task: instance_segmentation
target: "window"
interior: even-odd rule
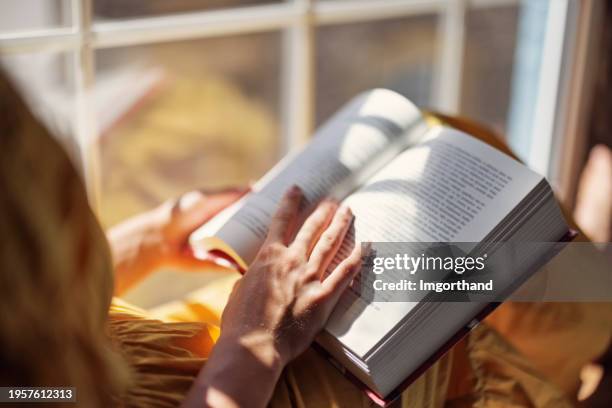
[[[100,132],[101,203],[100,212],[105,224],[112,224],[130,215],[194,188],[218,188],[229,185],[242,185],[262,175],[279,158],[280,86],[280,65],[281,37],[277,31],[98,50],[96,54],[96,78],[101,81],[117,81],[115,95],[109,95],[110,100],[117,101],[128,95],[139,102],[125,101],[128,106],[137,106],[130,110],[116,103],[104,103],[108,110],[97,112]]]
[[[143,0],[27,0],[3,2],[0,6],[0,56],[8,71],[13,72],[44,117],[52,117],[60,134],[73,134],[91,200],[106,226],[197,186],[209,189],[257,179],[284,153],[302,143],[319,124],[356,93],[372,87],[387,87],[398,91],[422,106],[475,118],[508,135],[512,144],[535,168],[554,177],[554,157],[569,128],[559,125],[557,119],[564,116],[573,71],[571,65],[577,42],[582,3],[566,0],[521,2],[517,0],[206,0],[155,1]]]

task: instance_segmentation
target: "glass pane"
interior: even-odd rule
[[[214,10],[234,7],[260,5],[271,3],[279,3],[283,0],[192,0],[131,0],[127,1],[123,0],[93,0],[94,4],[95,19],[110,19],[131,18],[151,16],[157,16],[176,13],[184,13],[198,11]]]
[[[266,33],[124,48],[101,50],[97,53],[97,89],[98,120],[102,133],[101,148],[103,176],[101,217],[104,225],[109,226],[129,216],[152,207],[167,199],[193,189],[243,185],[260,177],[278,158],[280,33]]]
[[[347,101],[362,91],[376,87],[390,88],[406,96],[419,105],[424,106],[430,103],[434,65],[436,54],[436,16],[424,15],[398,19],[320,27],[317,31],[316,90],[317,97],[316,118],[318,124],[325,120]]]
[[[73,135],[75,111],[74,96],[74,84],[71,73],[73,53],[25,53],[25,54],[0,55],[0,67],[7,73],[24,97],[33,113],[42,120],[51,131],[62,143],[77,166],[81,165],[77,143]]]
[[[62,26],[66,26],[70,24],[70,9],[68,0],[3,0],[0,4],[0,32],[20,31],[41,29]]]
[[[466,36],[461,105],[461,114],[487,124],[495,129],[501,134],[505,134],[507,129],[508,111],[510,105],[512,73],[519,17],[519,7],[515,6],[468,10],[466,21]]]

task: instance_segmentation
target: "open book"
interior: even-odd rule
[[[267,227],[283,193],[293,184],[300,185],[306,196],[305,214],[323,197],[332,196],[349,205],[356,218],[346,242],[468,242],[475,243],[512,241],[561,241],[569,230],[546,180],[510,157],[471,136],[451,128],[429,123],[417,107],[400,95],[388,90],[377,89],[361,94],[326,122],[303,150],[284,159],[256,184],[253,192],[193,234],[190,240],[195,252],[222,249],[244,267],[253,260],[267,233]],[[317,340],[318,345],[344,369],[366,386],[371,396],[381,401],[392,397],[406,380],[412,377],[445,346],[489,307],[489,302],[396,302],[374,301],[361,297],[358,290],[346,290],[324,330]],[[533,271],[533,267],[544,254],[532,251],[523,255],[525,270]],[[345,255],[349,248],[341,248],[340,253]]]

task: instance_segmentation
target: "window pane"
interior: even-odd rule
[[[424,106],[430,103],[434,65],[436,54],[436,16],[424,15],[398,19],[320,27],[317,32],[316,90],[317,94],[316,118],[318,125],[327,118],[351,98],[362,91],[376,87],[390,88],[406,96],[419,105]]]
[[[469,10],[466,19],[466,36],[461,105],[461,111],[464,115],[493,127],[501,134],[505,134],[507,128],[508,112],[511,95],[512,72],[517,35],[519,12],[519,6],[511,6]]]
[[[175,13],[184,13],[198,11],[212,10],[236,7],[259,5],[271,3],[278,3],[283,0],[209,0],[205,1],[201,0],[131,0],[127,1],[123,0],[93,0],[94,4],[95,19],[109,19],[132,18],[150,16],[157,16]]]
[[[102,130],[101,150],[103,174],[101,220],[107,226],[192,189],[243,185],[261,176],[278,158],[278,114],[280,33],[267,33],[161,44],[152,46],[123,48],[97,51],[98,122]]]
[[[0,7],[0,32],[4,32],[32,30],[69,25],[70,21],[70,10],[68,0],[2,0]]]

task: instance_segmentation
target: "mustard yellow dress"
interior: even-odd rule
[[[596,307],[577,304],[571,305],[551,304],[549,310],[527,311],[524,304],[508,304],[490,317],[491,322],[481,324],[427,371],[402,394],[401,407],[570,407],[574,405],[571,397],[577,389],[578,371],[560,370],[568,362],[587,361],[595,357],[592,347],[583,347],[576,341],[585,341],[587,336],[600,334],[598,339],[589,338],[587,344],[600,346],[603,352],[607,341],[605,328],[588,327],[588,321],[595,321],[596,317],[582,316],[580,324],[573,320],[573,343],[561,343],[568,339],[562,320],[567,317],[564,312],[593,314]],[[134,385],[119,399],[124,406],[175,406],[179,404],[194,377],[203,365],[218,333],[213,307],[207,310],[205,304],[192,299],[175,305],[168,320],[181,320],[181,307],[185,318],[192,321],[200,317],[205,323],[169,323],[151,319],[146,313],[115,299],[111,307],[110,316],[111,337],[132,369]],[[314,350],[308,350],[286,368],[276,387],[270,406],[275,407],[368,407],[373,405],[360,390]],[[547,376],[492,326],[514,314],[526,315],[527,323],[513,325],[515,332],[529,338],[535,320],[539,320],[547,327],[546,344],[540,344],[544,350],[556,350],[560,371],[555,375]],[[560,319],[551,327],[545,322]],[[529,317],[532,312],[541,316]]]
[[[168,316],[154,316],[112,297],[112,265],[104,233],[88,206],[86,196],[78,175],[64,151],[31,114],[8,82],[0,76],[0,385],[76,386],[78,406],[87,407],[174,407],[179,405],[195,377],[203,367],[219,333],[219,310],[204,299],[179,302]],[[569,406],[579,378],[576,369],[606,348],[610,335],[609,306],[579,304],[519,305],[507,304],[493,315],[488,323],[478,327],[404,392],[401,405],[418,407],[509,406],[557,407]],[[314,351],[309,350],[287,367],[278,383],[270,405],[274,407],[348,407],[371,406],[364,394]],[[229,272],[210,265],[214,273],[225,274]]]

